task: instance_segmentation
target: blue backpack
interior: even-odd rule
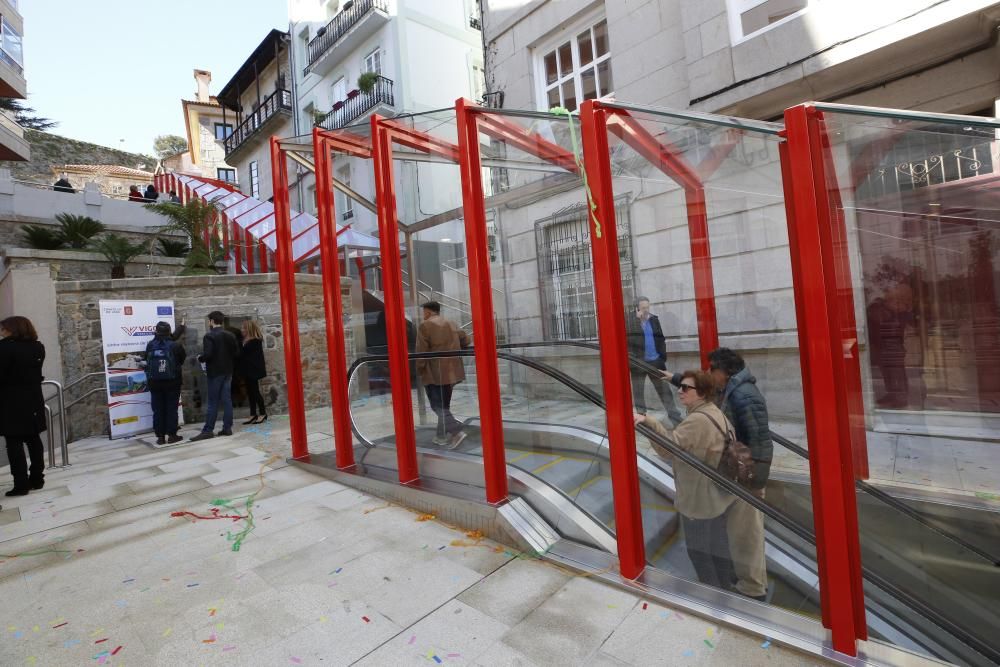
[[[150,342],[147,348],[147,355],[146,378],[151,381],[161,381],[176,380],[179,376],[174,349],[175,343],[167,339],[157,338]]]

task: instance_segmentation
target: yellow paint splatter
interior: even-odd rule
[[[168,628],[163,632],[162,636],[165,637],[169,636],[172,632],[172,628]]]

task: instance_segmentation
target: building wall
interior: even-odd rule
[[[72,378],[103,370],[99,307],[99,299],[173,299],[177,320],[186,320],[187,330],[182,342],[190,356],[185,364],[182,397],[185,423],[199,423],[204,417],[205,378],[195,358],[200,351],[207,313],[219,309],[232,318],[251,317],[259,321],[265,335],[264,347],[268,376],[260,383],[270,414],[287,414],[287,399],[278,279],[276,274],[256,274],[247,276],[204,276],[116,281],[103,280],[59,283],[55,286],[56,309],[60,330],[59,344],[63,349],[63,374]],[[296,278],[302,368],[307,408],[329,405],[330,399],[322,289],[319,277],[302,275]],[[107,432],[106,398],[101,394],[73,410],[70,419],[73,439]],[[349,304],[349,281],[344,281],[345,303]],[[352,338],[348,337],[348,357],[354,354]],[[237,416],[243,415],[245,408],[238,408]]]
[[[191,139],[189,154],[190,163],[193,168],[192,176],[198,174],[210,178],[218,178],[217,168],[235,168],[225,162],[225,152],[221,141],[216,141],[214,125],[225,122],[232,124],[235,119],[229,118],[223,119],[222,107],[191,103],[187,107],[187,122]]]

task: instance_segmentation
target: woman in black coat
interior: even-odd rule
[[[242,326],[242,351],[237,360],[240,374],[244,380],[248,396],[251,413],[251,418],[243,424],[257,424],[265,422],[268,417],[263,397],[260,391],[259,383],[267,374],[263,349],[262,332],[258,324],[252,320],[245,320]]]
[[[6,493],[7,496],[21,496],[44,487],[44,450],[39,434],[46,430],[45,405],[41,385],[45,348],[37,339],[37,334],[30,320],[19,315],[0,320],[0,434],[5,438],[7,454],[15,487]],[[25,454],[25,446],[30,457],[30,474]]]

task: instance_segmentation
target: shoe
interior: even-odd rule
[[[30,490],[40,490],[44,488],[44,480],[37,481],[33,481],[29,482]]]
[[[210,432],[202,432],[197,435],[189,439],[191,442],[195,442],[210,439],[214,437],[214,433]]]
[[[452,450],[457,449],[466,438],[467,434],[463,431],[459,431],[452,436],[445,446],[446,450]]]
[[[182,441],[184,438],[176,434],[171,434],[173,435],[168,436],[166,442],[168,444],[174,444]]]
[[[222,429],[217,435],[221,437],[232,436],[233,434],[232,430],[230,429]]]
[[[265,414],[257,419],[256,424],[261,424],[267,421],[269,416]]]
[[[249,425],[253,424],[258,423],[257,421],[258,417],[254,414],[250,419],[242,423],[244,425]]]
[[[9,497],[14,496],[24,496],[29,494],[29,489],[27,488],[17,489],[19,488],[14,488],[4,494]]]
[[[449,440],[450,439],[438,436],[433,437],[433,444],[440,446],[445,446],[449,444]]]
[[[165,438],[162,436],[158,436],[156,439],[156,444],[159,445],[164,445],[165,443]]]

